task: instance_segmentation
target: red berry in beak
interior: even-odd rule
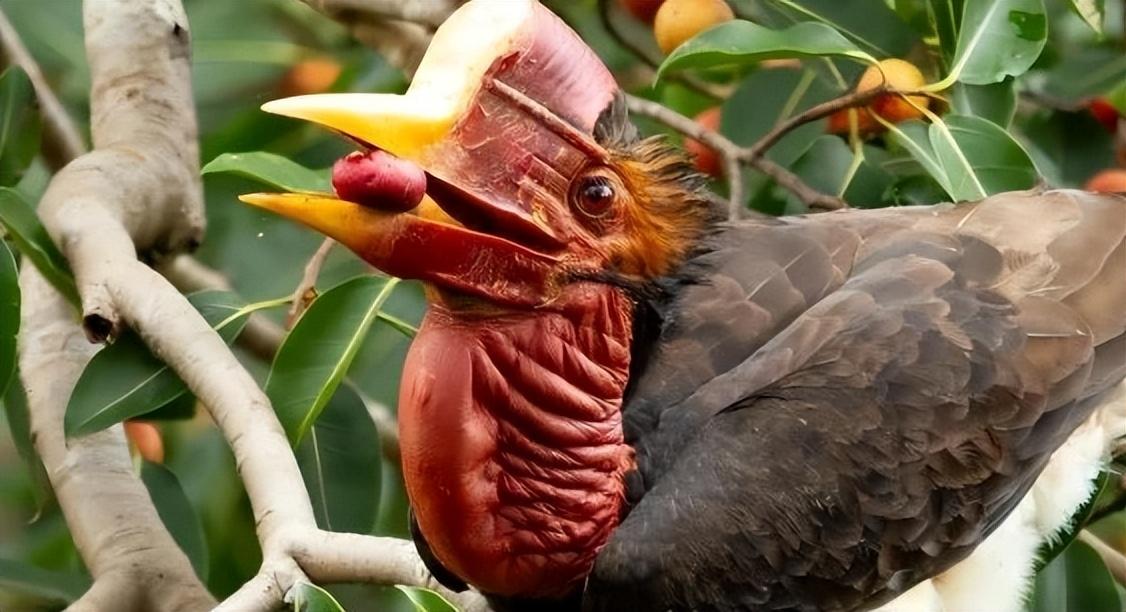
[[[354,152],[337,161],[333,166],[332,183],[338,197],[367,207],[394,212],[405,212],[417,206],[424,196],[426,187],[426,174],[419,166],[380,150],[366,152]]]

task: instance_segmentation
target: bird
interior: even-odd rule
[[[350,139],[360,148],[334,171],[335,193],[257,193],[240,199],[328,234],[387,275],[422,281],[429,306],[404,364],[398,408],[402,465],[416,546],[436,578],[452,589],[476,588],[496,610],[1018,610],[1027,592],[1039,545],[1057,535],[1087,498],[1115,440],[1126,431],[1126,197],[1047,189],[996,194],[976,202],[728,220],[680,148],[659,137],[639,137],[614,77],[574,31],[536,0],[471,0],[439,27],[406,94],[338,93],[268,101],[265,111],[317,123]]]

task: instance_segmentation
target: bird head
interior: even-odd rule
[[[534,0],[475,0],[464,5],[437,30],[408,90],[402,95],[353,93],[301,96],[272,101],[262,107],[269,112],[315,122],[343,134],[368,151],[391,157],[392,163],[365,163],[359,156],[348,172],[334,175],[337,194],[249,194],[242,200],[300,221],[344,244],[372,265],[394,276],[424,280],[441,295],[478,298],[503,307],[541,307],[558,299],[574,283],[593,280],[642,285],[669,273],[693,246],[711,216],[698,178],[679,150],[655,139],[639,140],[628,121],[621,93],[609,71],[569,27]],[[425,196],[401,201],[421,175],[425,177]],[[372,197],[358,198],[349,195],[374,185]]]

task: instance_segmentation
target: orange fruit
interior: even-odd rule
[[[654,21],[654,32],[658,45],[664,54],[668,54],[683,43],[703,31],[723,22],[735,19],[733,11],[724,0],[665,0],[657,12]]]
[[[135,421],[125,421],[124,425],[126,436],[137,453],[145,460],[156,463],[162,463],[164,459],[164,449],[161,436],[158,427],[151,422]]]
[[[685,150],[693,157],[695,167],[702,173],[718,178],[723,175],[723,169],[719,156],[708,146],[694,139],[686,139],[684,145]],[[697,115],[694,119],[709,130],[718,131],[721,118],[721,108],[717,106],[708,109]]]
[[[340,64],[330,58],[314,58],[301,61],[291,67],[282,78],[279,87],[280,93],[285,96],[289,96],[322,93],[329,90],[339,76],[342,70]]]
[[[921,118],[925,115],[919,107],[924,109],[929,107],[929,98],[923,95],[905,96],[894,94],[883,94],[870,101],[867,106],[858,109],[858,129],[863,134],[877,133],[886,129],[869,113],[874,113],[891,123],[898,123],[909,120]],[[855,88],[857,92],[871,91],[880,87],[886,82],[889,87],[901,90],[915,90],[925,85],[926,81],[920,70],[912,63],[899,59],[881,60],[876,66],[870,66],[862,75]],[[849,132],[848,109],[843,109],[830,116],[827,129],[829,133],[843,134]]]
[[[618,0],[619,5],[641,22],[649,24],[653,23],[657,12],[664,0]]]
[[[1085,189],[1089,191],[1105,193],[1126,193],[1126,169],[1111,168],[1101,171],[1090,178],[1085,185]]]
[[[862,76],[855,90],[859,92],[874,90],[884,84],[885,76],[889,87],[900,90],[915,90],[925,85],[926,81],[920,70],[910,62],[898,59],[881,60],[878,65],[869,67]],[[924,113],[917,107],[928,108],[929,99],[923,95],[905,97],[893,94],[887,94],[876,97],[869,105],[869,109],[893,124],[922,117]],[[907,100],[914,101],[914,105]]]

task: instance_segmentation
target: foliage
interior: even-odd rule
[[[651,30],[610,3],[612,34],[603,28],[596,1],[545,0],[593,46],[631,92],[690,116],[719,105],[721,134],[748,147],[781,122],[851,90],[862,70],[880,60],[903,57],[923,70],[932,99],[922,119],[880,126],[871,133],[827,134],[825,117],[792,130],[764,154],[810,185],[856,206],[873,207],[967,199],[1040,184],[1080,188],[1097,171],[1115,164],[1113,137],[1086,108],[1097,98],[1126,113],[1126,62],[1122,3],[1079,0],[732,0],[737,19],[705,31],[650,67],[621,42],[655,55]],[[353,146],[319,129],[258,111],[263,100],[308,92],[294,75],[313,66],[340,68],[327,79],[333,91],[401,91],[407,80],[373,52],[352,41],[343,28],[292,0],[186,0],[194,41],[194,71],[209,229],[198,257],[229,276],[238,294],[209,292],[190,297],[200,313],[232,343],[253,309],[281,322],[280,304],[287,300],[321,238],[306,229],[237,203],[235,195],[261,189],[330,192],[327,168]],[[337,248],[316,283],[323,291],[299,320],[271,364],[240,349],[239,356],[268,392],[294,448],[322,528],[406,537],[406,497],[397,467],[381,455],[378,432],[367,413],[375,402],[394,407],[405,350],[424,307],[418,286],[374,276],[354,257]],[[254,574],[259,562],[252,515],[228,450],[180,380],[134,336],[127,333],[93,359],[71,397],[66,423],[68,435],[82,435],[134,417],[160,418],[169,460],[138,468],[164,520],[214,594],[225,596]],[[3,397],[13,442],[0,438],[0,610],[60,609],[89,584],[57,507],[49,501],[31,445],[21,388],[13,383]],[[37,268],[76,306],[78,297],[68,265],[33,213],[47,177],[27,75],[11,68],[0,78],[0,395],[13,371],[18,302],[12,253]],[[74,116],[87,117],[89,78],[83,55],[79,1],[0,2]],[[1119,595],[1097,554],[1073,538],[1087,519],[1082,517],[1039,574],[1029,610],[1120,610]],[[451,605],[425,589],[302,585],[294,590],[294,610],[449,610]],[[745,206],[772,214],[808,212],[804,203],[775,181],[748,170]],[[1126,549],[1126,515],[1118,510],[1091,528]],[[666,130],[651,121],[637,120],[646,133]],[[719,178],[714,189],[726,194],[727,182]]]

